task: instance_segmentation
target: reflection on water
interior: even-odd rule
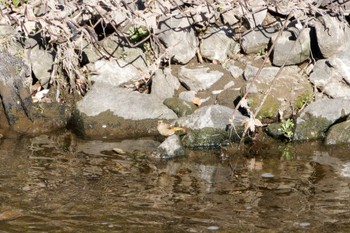
[[[316,144],[305,144],[272,146],[251,157],[248,151],[241,151],[232,148],[210,151],[189,151],[187,157],[166,161],[150,160],[148,154],[160,143],[147,139],[108,143],[93,141],[79,141],[68,133],[57,136],[42,136],[34,138],[4,139],[0,145],[0,232],[212,232],[350,232],[350,160],[347,147],[323,147]],[[114,153],[112,148],[120,148],[128,153],[124,154]]]

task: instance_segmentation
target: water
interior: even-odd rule
[[[206,151],[189,151],[187,157],[166,161],[153,160],[148,157],[150,153],[158,143],[148,139],[142,140],[131,140],[121,143],[90,141],[81,141],[69,134],[62,134],[58,136],[42,136],[34,138],[22,138],[4,139],[0,145],[0,232],[247,232],[350,232],[350,159],[348,147],[324,147],[316,143],[290,145],[282,144],[270,145],[256,149],[239,150],[234,148]],[[113,152],[113,148],[119,148],[134,153],[118,154]]]

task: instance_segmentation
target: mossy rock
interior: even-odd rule
[[[183,146],[191,148],[205,147],[209,148],[214,147],[218,147],[229,142],[229,131],[225,131],[224,129],[219,129],[211,128],[207,127],[207,128],[193,130],[189,130],[187,133],[182,139]]]
[[[347,121],[336,124],[331,127],[327,133],[325,144],[329,145],[342,144],[346,144],[350,143],[350,122],[348,119]]]
[[[302,121],[298,121],[296,126],[294,134],[294,140],[305,140],[320,139],[325,137],[326,136],[326,132],[329,127],[332,123],[333,122],[327,119],[328,118],[321,117],[317,117],[309,115]]]
[[[186,101],[179,98],[173,97],[175,98],[168,98],[164,100],[163,104],[169,108],[174,111],[177,116],[180,117],[192,114],[197,108],[193,103],[189,102]]]
[[[269,119],[273,119],[277,117],[279,109],[280,104],[278,100],[272,96],[268,96],[265,101],[262,107],[257,116],[257,118],[263,120],[267,118]],[[260,105],[263,98],[263,95],[259,94],[253,94],[252,96],[248,98],[248,103],[252,109],[253,112],[257,111],[256,110]]]
[[[304,106],[312,102],[313,98],[313,93],[311,91],[307,90],[306,91],[299,95],[296,99],[294,103],[294,107],[298,110],[302,109]]]

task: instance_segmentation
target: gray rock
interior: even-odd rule
[[[159,29],[155,32],[158,37],[164,44],[168,49],[169,58],[171,58],[176,62],[183,64],[188,63],[191,59],[195,57],[196,52],[199,42],[196,36],[194,31],[189,23],[190,19],[186,17],[182,14],[181,14],[170,17],[163,16],[159,21]]]
[[[299,64],[303,62],[309,58],[310,54],[310,30],[311,29],[307,28],[299,32],[297,28],[292,27],[287,31],[283,31],[280,37],[275,41],[275,45],[274,49],[272,53],[272,63],[277,66],[282,66],[283,64],[288,65],[294,65]],[[273,37],[270,39],[274,41]]]
[[[304,104],[310,103],[313,99],[313,88],[305,75],[302,75],[300,68],[296,66],[287,66],[289,67],[284,67],[279,76],[275,78],[277,72],[280,69],[276,67],[264,67],[261,74],[255,81],[253,87],[249,90],[248,101],[253,112],[256,113],[256,111],[260,106],[263,100],[264,101],[257,116],[260,120],[277,120],[277,117],[282,113],[284,119],[290,118],[293,114],[293,112],[297,111],[302,108]],[[245,73],[245,77],[251,77],[251,75],[255,75],[255,67],[247,68]],[[269,93],[265,100],[266,93],[269,92]],[[254,72],[247,72],[250,70]]]
[[[235,65],[234,64],[233,62],[229,62],[227,66],[225,68],[231,73],[232,77],[236,79],[242,75],[243,74],[243,70],[239,67]]]
[[[45,88],[47,88],[50,80],[53,64],[53,55],[48,52],[47,50],[41,49],[40,50],[39,45],[38,45],[34,47],[29,51],[29,58],[31,63],[32,71],[37,79],[40,81],[41,85]]]
[[[94,63],[93,70],[95,74],[91,76],[91,81],[94,81],[96,83],[101,83],[112,86],[116,87],[123,83],[125,83],[132,80],[135,81],[142,78],[143,70],[139,70],[134,66],[122,60],[114,61],[116,60],[99,60]]]
[[[103,138],[110,139],[121,139],[133,137],[137,137],[154,135],[158,135],[156,128],[158,118],[163,119],[177,119],[176,114],[165,106],[160,99],[153,96],[130,91],[122,88],[118,88],[99,83],[96,83],[83,99],[76,104],[76,110],[73,115],[71,126],[76,133],[86,138],[99,139]]]
[[[222,18],[224,24],[231,26],[240,22],[240,20],[243,16],[243,13],[240,7],[236,6],[230,9],[222,9],[223,13],[221,14]]]
[[[252,0],[248,2],[245,3],[248,5],[249,10],[244,7],[243,8],[243,12],[244,18],[248,23],[250,29],[254,28],[260,25],[261,25],[265,18],[267,13],[267,9],[266,4],[264,0]]]
[[[154,119],[160,117],[163,119],[175,119],[178,117],[158,99],[150,95],[142,94],[138,92],[134,92],[123,88],[116,88],[109,85],[100,84],[96,83],[83,99],[77,103],[77,108],[80,112],[90,116],[96,116],[103,112],[109,110],[116,116],[131,120]]]
[[[274,1],[273,4],[268,4],[268,7],[269,11],[277,13],[283,15],[287,16],[293,10],[293,14],[297,19],[302,20],[304,19],[306,14],[305,13],[304,9],[310,6],[310,4],[314,4],[315,0],[305,0],[301,1],[297,0],[282,0],[278,1]]]
[[[161,100],[165,100],[167,98],[172,98],[174,95],[176,90],[178,90],[180,86],[181,85],[179,81],[176,77],[172,75],[170,69],[167,68],[163,70],[157,70],[152,78],[152,80],[151,95],[155,96]]]
[[[294,134],[294,140],[307,140],[324,138],[329,127],[337,121],[348,116],[350,112],[350,99],[339,98],[331,99],[324,98],[315,101],[305,108],[297,119],[296,122],[296,126]]]
[[[220,27],[208,27],[204,35],[200,45],[200,51],[202,56],[212,61],[216,60],[222,63],[226,60],[229,55],[234,53],[234,49],[237,44],[232,38],[233,33],[231,29],[225,26]]]
[[[224,106],[216,105],[212,105],[210,106],[206,106],[196,110],[193,114],[179,118],[175,123],[180,126],[188,129],[186,135],[182,138],[182,142],[184,146],[189,147],[215,147],[227,142],[231,140],[238,140],[237,135],[241,135],[243,131],[242,122],[248,118],[240,114],[240,112],[236,111],[234,116],[234,110]],[[227,126],[232,124],[235,125],[231,127],[232,131],[227,130]]]
[[[192,102],[188,102],[179,98],[175,98],[169,98],[164,100],[164,105],[171,109],[176,113],[178,117],[180,117],[192,114],[197,108]]]
[[[192,102],[192,101],[196,96],[197,92],[195,91],[184,91],[179,94],[179,98],[183,100],[188,102]]]
[[[179,78],[181,82],[185,83],[190,90],[196,91],[205,90],[212,86],[215,83],[223,76],[223,73],[215,70],[210,70],[210,68],[202,66],[198,66],[194,68],[187,68],[184,66],[180,68],[179,74]]]
[[[272,81],[275,76],[276,76],[280,69],[281,68],[275,67],[264,67],[261,71],[257,80],[261,80],[263,82],[268,82]],[[244,71],[243,76],[245,80],[249,81],[255,77],[259,69],[259,68],[256,67],[251,65],[247,65]]]
[[[341,51],[348,50],[349,48],[349,43],[344,43],[350,40],[350,29],[348,23],[340,21],[337,17],[333,17],[329,15],[324,15],[319,17],[318,17],[314,24],[317,39],[317,43],[321,53],[324,58],[328,58],[337,53]]]
[[[348,83],[350,83],[350,72],[349,68],[350,64],[349,59],[347,54],[343,53],[334,55],[328,59],[322,59],[317,61],[314,67],[310,76],[310,81],[319,89],[328,96],[333,98],[342,97],[350,97],[350,87]]]
[[[252,30],[248,31],[244,34],[243,35],[241,39],[241,45],[242,51],[246,54],[250,54],[254,53],[255,54],[259,53],[267,48],[270,38],[276,34],[276,30],[273,28],[265,28],[260,26]]]
[[[350,143],[350,122],[348,119],[347,121],[336,124],[330,127],[331,128],[327,131],[327,135],[325,140],[325,144],[329,145],[348,144]]]
[[[185,151],[180,139],[178,135],[171,135],[165,139],[153,154],[154,157],[164,159],[168,159],[185,155]]]

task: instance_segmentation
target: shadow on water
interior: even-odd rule
[[[57,136],[42,136],[34,138],[4,139],[0,146],[0,232],[212,232],[350,232],[350,160],[348,147],[326,147],[313,143],[291,145],[285,144],[277,144],[252,156],[248,156],[249,150],[243,151],[232,148],[208,151],[190,151],[186,157],[167,161],[150,160],[149,153],[159,144],[149,139],[118,142],[80,141],[68,133]],[[111,150],[118,147],[123,153],[117,154]]]

